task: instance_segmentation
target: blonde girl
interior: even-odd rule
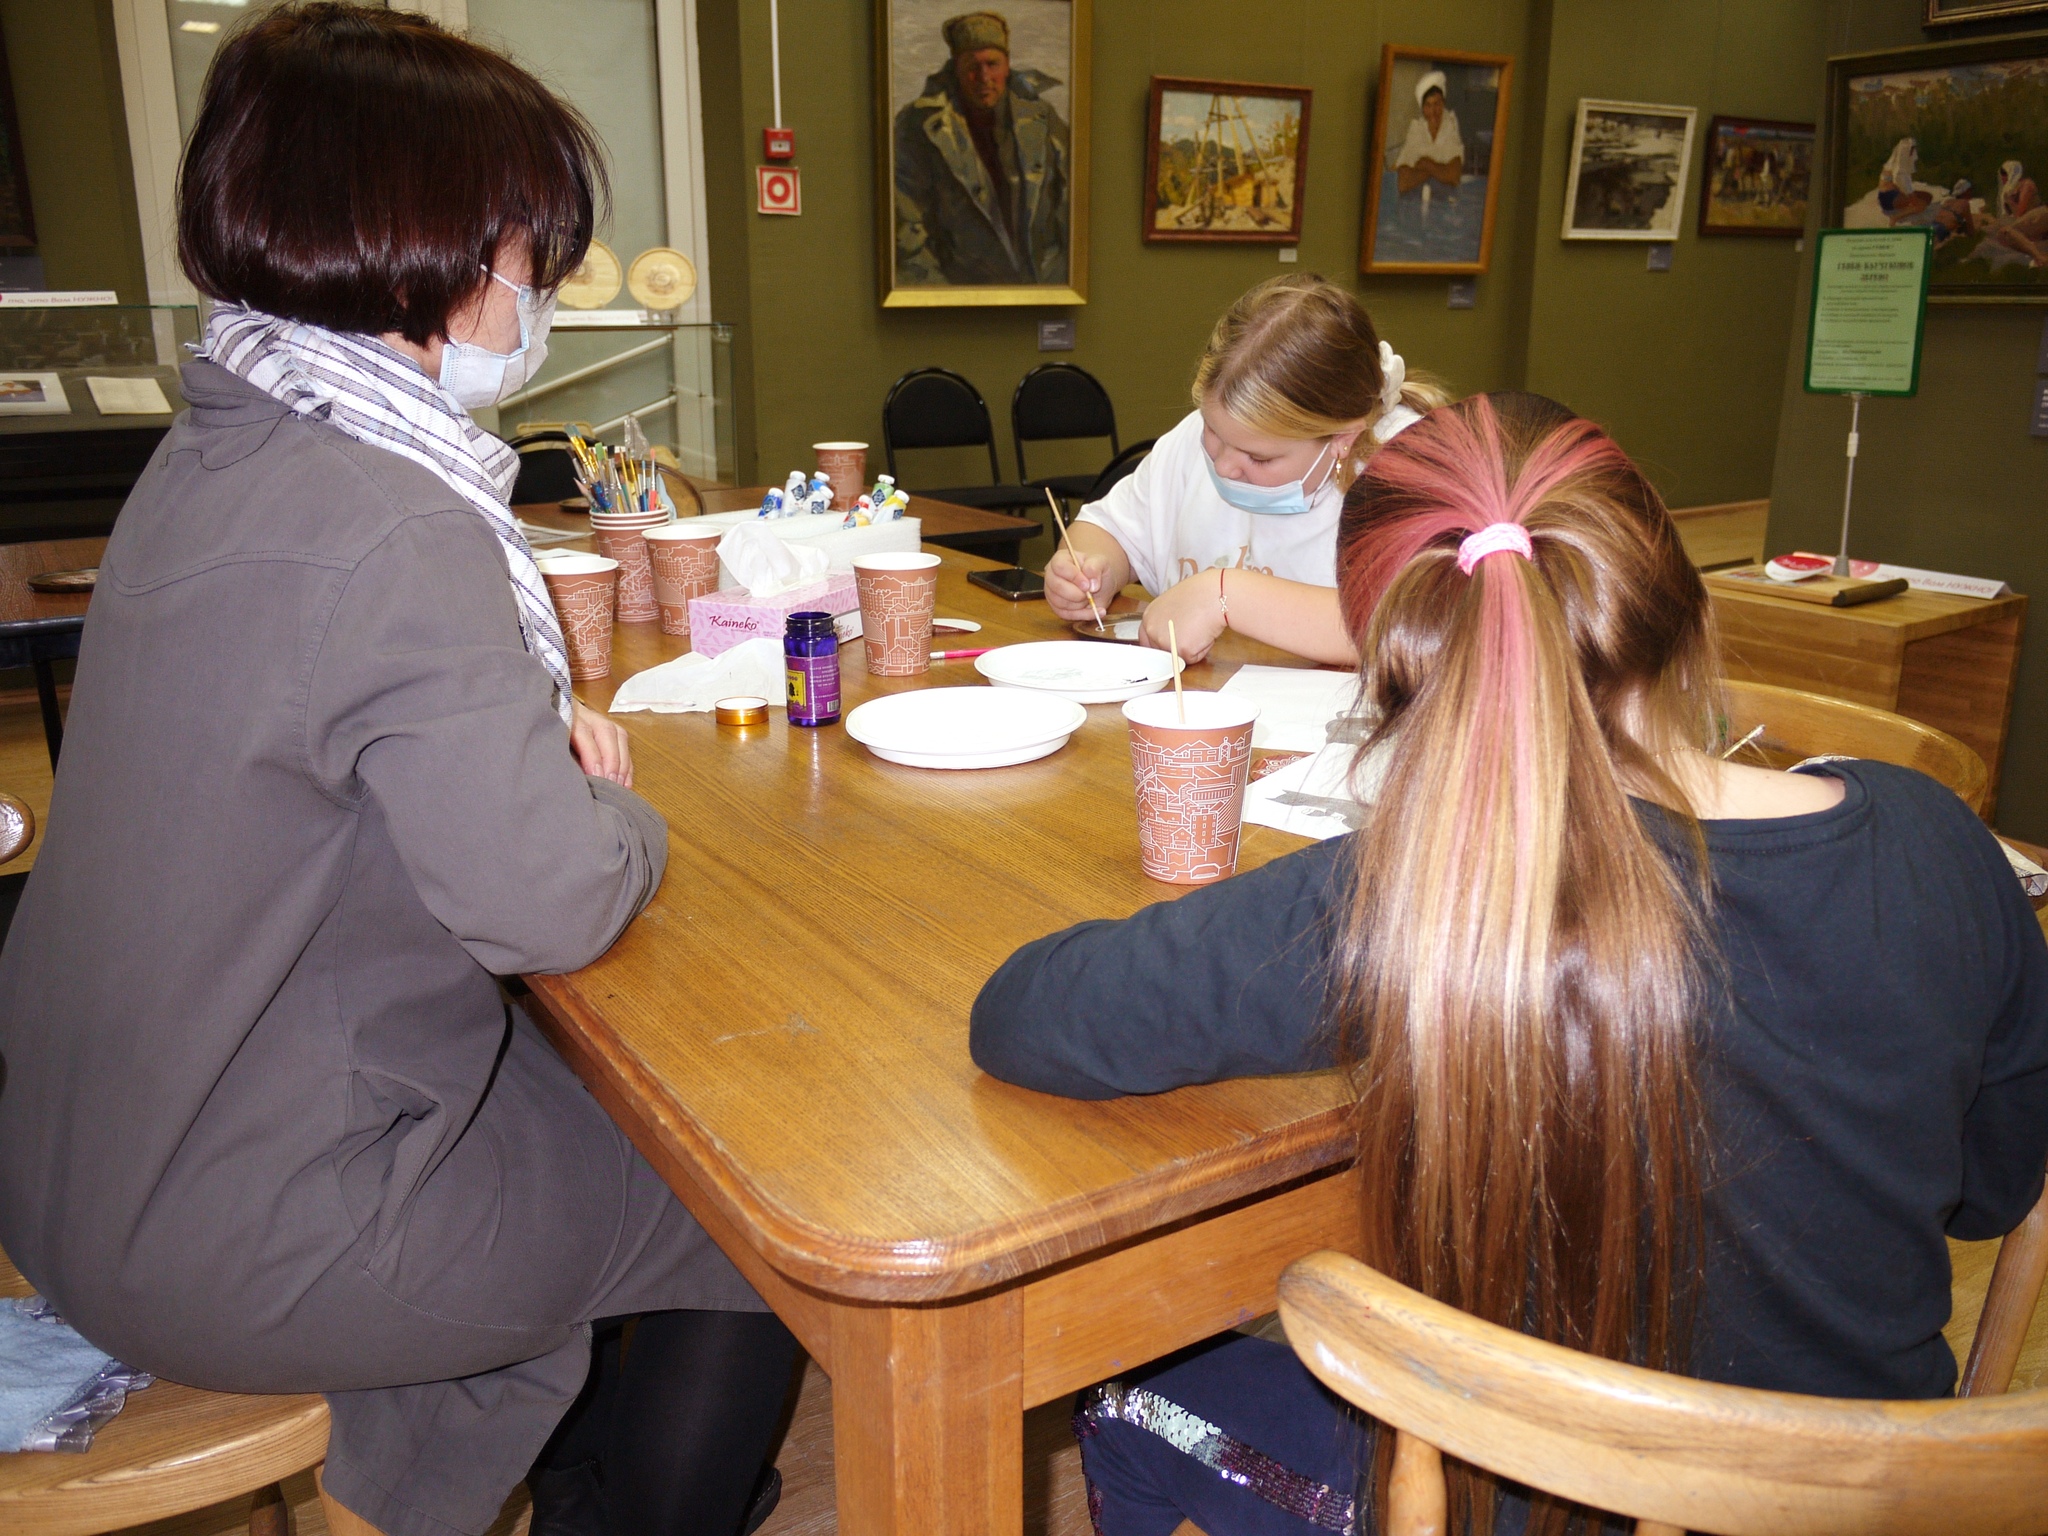
[[[1137,471],[1080,513],[1072,531],[1076,554],[1058,552],[1046,569],[1048,603],[1064,619],[1087,619],[1091,595],[1102,605],[1134,579],[1154,595],[1142,631],[1147,642],[1164,648],[1173,621],[1183,656],[1199,661],[1226,627],[1317,661],[1354,665],[1358,657],[1340,616],[1335,591],[1336,527],[1344,493],[1374,450],[1447,398],[1440,387],[1412,375],[1350,292],[1313,273],[1272,279],[1247,292],[1219,320],[1195,371],[1192,412],[1164,436]]]

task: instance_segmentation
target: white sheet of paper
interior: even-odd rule
[[[158,381],[149,377],[101,377],[89,376],[86,381],[100,415],[141,414],[169,414],[172,408]]]
[[[1354,672],[1304,668],[1245,665],[1223,685],[1222,692],[1250,698],[1260,709],[1252,741],[1253,749],[1314,752],[1326,745],[1329,724],[1350,714],[1357,703],[1358,675]]]
[[[1352,742],[1330,742],[1314,753],[1288,765],[1247,786],[1243,820],[1322,841],[1358,829],[1383,777],[1386,751],[1384,747],[1354,775],[1351,769],[1358,749]]]
[[[536,548],[569,542],[589,535],[577,531],[554,529],[532,524],[520,519],[517,526],[530,545]]]

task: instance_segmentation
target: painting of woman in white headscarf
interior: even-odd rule
[[[1930,294],[2048,300],[2048,212],[2038,184],[2048,165],[2048,43],[2037,36],[2024,39],[1994,39],[1830,62],[1830,215],[1847,228],[1931,228],[1934,238]]]
[[[1425,50],[1389,45],[1384,48],[1370,165],[1376,173],[1370,181],[1360,267],[1366,273],[1417,272],[1475,275],[1487,271],[1503,153],[1512,61],[1509,56]]]

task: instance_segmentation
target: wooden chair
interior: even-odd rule
[[[1761,724],[1764,733],[1737,757],[1783,768],[1809,757],[1833,753],[1916,768],[1956,791],[1979,815],[1987,815],[1988,772],[1982,759],[1969,746],[1943,731],[1898,714],[1826,696],[1769,684],[1729,679],[1725,684],[1730,709],[1725,741],[1737,743]]]
[[[293,1521],[278,1482],[323,1461],[328,1437],[328,1409],[321,1395],[259,1396],[209,1392],[161,1381],[130,1396],[121,1412],[99,1430],[88,1453],[0,1453],[0,1529],[12,1536],[92,1536],[192,1511],[255,1492],[248,1527],[251,1536],[290,1536]],[[0,1296],[21,1296],[32,1289],[0,1252]]]
[[[1432,1300],[1341,1254],[1322,1252],[1291,1265],[1280,1281],[1280,1313],[1290,1341],[1309,1369],[1331,1389],[1397,1432],[1386,1530],[1393,1536],[1441,1536],[1445,1529],[1444,1453],[1554,1495],[1635,1518],[1637,1536],[1678,1536],[1687,1530],[1724,1536],[1920,1536],[2038,1536],[2048,1529],[2048,1389],[2004,1395],[2048,1268],[2048,1195],[2004,1241],[1958,1399],[1887,1402],[1803,1396],[1707,1383],[1588,1356],[1494,1325]]]

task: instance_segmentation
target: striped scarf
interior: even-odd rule
[[[449,394],[407,358],[374,338],[286,320],[243,306],[216,306],[194,353],[244,379],[301,415],[318,417],[354,439],[414,461],[443,480],[485,519],[504,549],[525,648],[546,668],[557,690],[556,706],[565,721],[573,723],[571,687],[560,625],[530,547],[510,511],[508,499],[517,476],[518,458],[512,449],[477,426]]]

